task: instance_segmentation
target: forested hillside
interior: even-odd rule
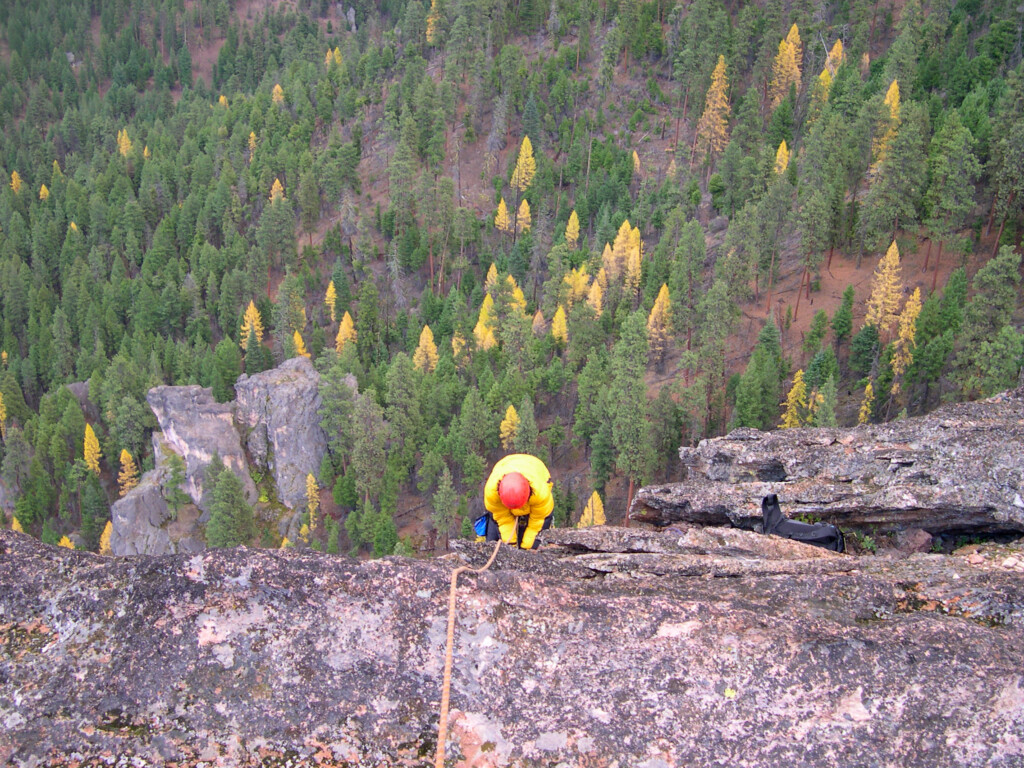
[[[258,2],[251,0],[16,0],[0,5],[0,315],[0,499],[5,522],[50,542],[99,549],[110,506],[153,463],[147,389],[160,384],[201,384],[228,402],[237,378],[306,354],[319,370],[329,454],[310,486],[313,545],[337,548],[340,525],[351,548],[383,554],[395,549],[399,528],[427,518],[441,535],[463,531],[490,465],[503,451],[535,452],[555,470],[558,523],[571,524],[615,488],[608,518],[617,523],[636,484],[677,475],[677,447],[738,426],[769,428],[877,421],[922,412],[947,399],[985,397],[1017,383],[1023,357],[1019,246],[1024,228],[1024,73],[1019,0],[766,2],[595,0],[422,0]],[[220,503],[238,506],[233,489],[217,481]],[[237,541],[218,528],[217,544]]]

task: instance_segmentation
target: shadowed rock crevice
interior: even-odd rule
[[[545,532],[545,549],[529,552],[502,548],[490,572],[461,578],[457,610],[449,762],[482,766],[623,765],[851,766],[876,764],[926,768],[1019,765],[1024,714],[1024,587],[1018,575],[972,566],[967,558],[917,554],[901,561],[844,556],[741,530],[682,527],[661,532],[605,528]],[[457,564],[483,565],[492,545],[462,543],[457,553],[432,562],[397,558],[363,562],[311,552],[238,549],[159,557],[108,558],[46,546],[31,538],[0,530],[0,761],[16,765],[69,765],[111,754],[148,763],[268,765],[287,755],[297,764],[429,766],[436,737],[450,574]]]

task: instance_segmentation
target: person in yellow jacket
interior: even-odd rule
[[[476,521],[476,533],[490,541],[496,541],[499,536],[504,543],[526,549],[535,548],[537,533],[550,527],[554,503],[550,473],[544,463],[534,456],[523,454],[511,454],[500,459],[495,465],[485,485],[484,494],[484,505],[489,513]],[[520,525],[525,517],[525,526]]]

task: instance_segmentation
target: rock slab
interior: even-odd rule
[[[255,503],[258,497],[255,485],[249,475],[247,462],[233,417],[234,407],[232,403],[217,403],[213,398],[211,389],[192,385],[188,386],[162,386],[151,389],[147,394],[147,401],[156,416],[164,437],[173,449],[184,458],[186,466],[185,490],[194,502],[204,513],[203,523],[208,519],[210,489],[204,485],[204,471],[215,453],[241,480],[246,499],[250,504]]]
[[[246,446],[254,462],[262,469],[273,473],[279,500],[291,509],[300,509],[306,505],[306,474],[317,475],[327,446],[326,436],[320,425],[319,409],[322,402],[318,392],[319,375],[306,357],[298,357],[286,361],[276,368],[252,376],[242,375],[236,383],[236,418],[246,435]]]
[[[1024,756],[1024,586],[1018,573],[970,565],[966,558],[928,554],[893,560],[840,556],[746,531],[682,528],[662,532],[612,529],[547,532],[541,551],[500,550],[491,571],[460,579],[447,764],[473,766],[738,766],[956,768],[1021,766]],[[108,558],[58,548],[3,530],[0,541],[0,763],[18,766],[94,765],[116,757],[126,764],[231,765],[432,766],[443,668],[449,575],[457,564],[483,565],[491,545],[463,543],[457,555],[429,562],[396,558],[363,562],[309,551],[236,549],[159,557]]]
[[[767,433],[745,428],[735,430],[726,437],[702,440],[696,448],[680,448],[680,458],[689,470],[685,483],[640,488],[631,508],[630,518],[659,525],[681,522],[752,527],[761,520],[760,501],[766,493],[777,493],[786,516],[802,515],[848,527],[891,533],[915,527],[931,534],[999,534],[1024,532],[1024,449],[1024,388],[983,401],[945,406],[925,416],[849,429],[811,428],[787,429]]]

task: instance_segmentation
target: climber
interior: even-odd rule
[[[548,469],[540,459],[526,454],[514,454],[503,457],[496,463],[485,485],[483,501],[488,512],[474,522],[478,540],[497,541],[499,536],[504,543],[526,549],[536,548],[537,533],[550,527],[553,507],[552,483]]]

